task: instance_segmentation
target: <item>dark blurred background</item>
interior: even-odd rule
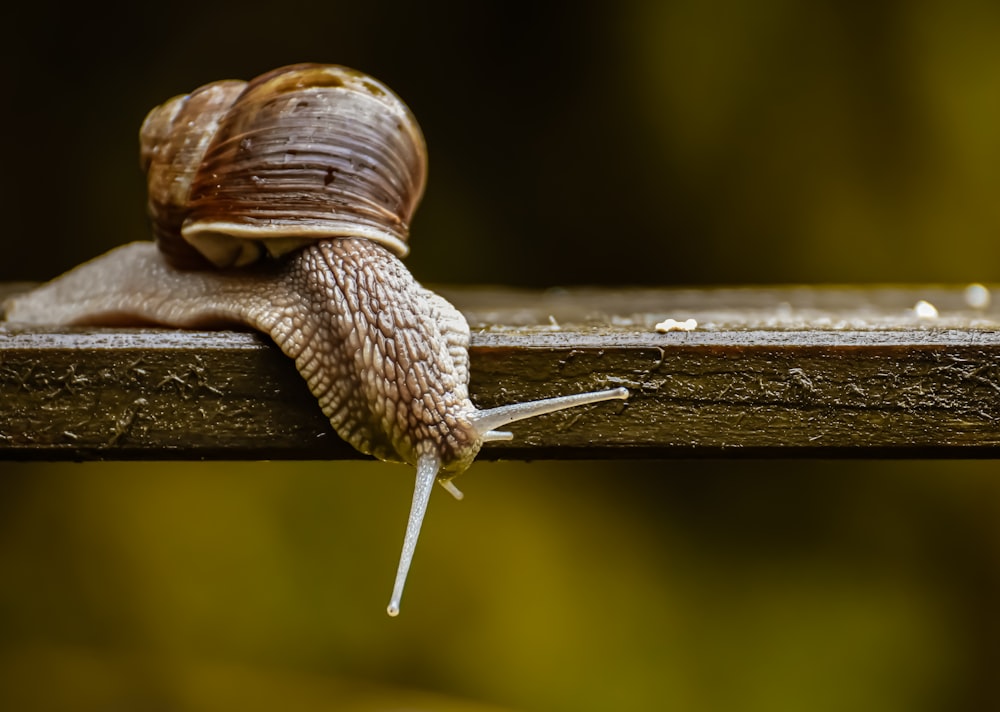
[[[464,480],[464,503],[435,495],[399,620],[384,615],[412,486],[408,469],[372,463],[4,464],[0,484],[0,706],[6,709],[195,710],[223,709],[814,710],[996,709],[1000,630],[1000,473],[992,462],[879,462],[478,463]],[[44,280],[115,245],[147,236],[136,132],[151,106],[211,80],[250,77],[291,61],[337,62],[367,71],[393,87],[417,114],[430,146],[430,184],[413,229],[411,269],[424,282],[528,285],[999,281],[1000,270],[1000,4],[986,0],[937,3],[757,0],[468,4],[283,0],[279,3],[20,4],[5,15],[2,196],[5,218],[0,280]]]

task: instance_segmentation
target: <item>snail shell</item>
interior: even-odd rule
[[[462,314],[444,299],[419,285],[399,259],[407,254],[408,226],[424,189],[427,151],[420,129],[406,106],[383,84],[354,70],[329,65],[299,64],[272,71],[250,82],[220,81],[168,101],[148,114],[141,130],[141,162],[147,173],[150,212],[156,244],[139,242],[119,247],[6,304],[6,318],[20,323],[119,325],[133,321],[185,328],[245,324],[268,334],[294,363],[338,434],[364,453],[415,466],[417,472],[412,505],[388,611],[395,616],[434,482],[460,497],[450,478],[468,468],[484,442],[512,439],[512,433],[496,430],[511,422],[583,404],[629,397],[621,387],[480,410],[469,400],[469,328]],[[252,269],[235,269],[259,261]]]
[[[149,113],[140,130],[141,163],[147,175],[149,203],[155,239],[171,265],[185,268],[242,266],[268,255],[278,258],[314,240],[341,237],[363,237],[381,244],[400,257],[406,257],[410,221],[423,193],[426,177],[426,146],[418,124],[406,105],[385,85],[357,71],[334,65],[298,64],[269,72],[249,82],[223,81],[208,84],[187,95],[172,98]]]

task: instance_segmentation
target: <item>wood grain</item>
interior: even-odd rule
[[[480,456],[489,459],[712,457],[781,456],[995,457],[1000,451],[1000,315],[994,306],[971,306],[964,287],[916,286],[909,287],[568,290],[439,289],[465,313],[472,327],[472,397],[481,406],[622,385],[631,389],[632,397],[517,423],[514,442],[489,444]],[[7,323],[0,332],[0,457],[7,459],[324,459],[361,457],[334,434],[290,362],[259,334],[148,329],[22,329]],[[655,324],[667,317],[697,319],[699,327],[689,332],[656,333]],[[936,306],[937,316],[920,318],[913,308],[920,299]]]

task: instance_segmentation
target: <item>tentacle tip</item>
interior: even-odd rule
[[[396,601],[391,601],[387,607],[387,614],[391,617],[397,617],[399,614],[399,603]]]
[[[628,389],[624,387],[617,387],[619,388],[613,389],[614,397],[618,399],[624,400],[629,398],[630,394]]]
[[[450,494],[457,500],[462,500],[464,497],[464,493],[455,486],[452,480],[438,480],[439,484]]]

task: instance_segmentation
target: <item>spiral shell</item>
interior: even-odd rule
[[[268,255],[278,257],[315,240],[351,236],[372,239],[402,257],[407,255],[409,224],[422,195],[426,178],[426,147],[419,125],[405,104],[385,85],[360,72],[336,65],[298,64],[273,70],[249,82],[225,81],[210,83],[187,95],[175,97],[150,111],[140,131],[141,161],[147,175],[149,204],[155,239],[168,260],[176,267],[194,268],[243,266]]]

